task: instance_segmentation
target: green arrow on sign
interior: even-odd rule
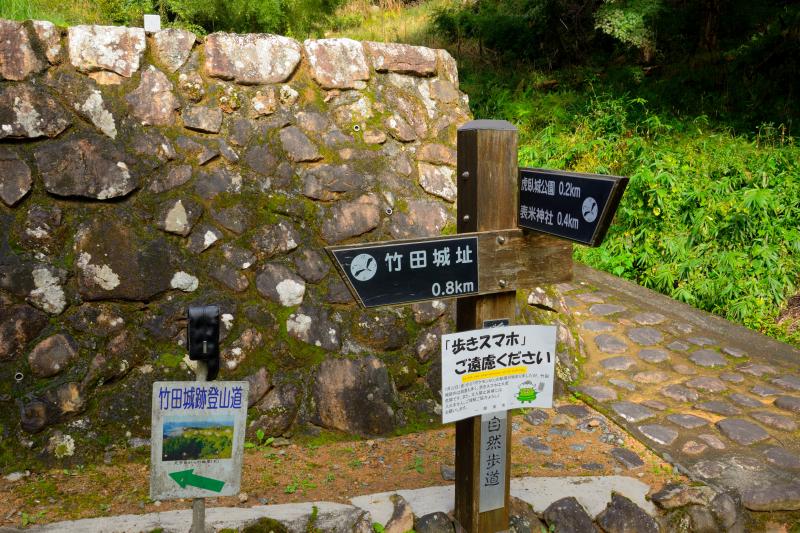
[[[170,473],[169,475],[175,482],[179,484],[181,488],[186,488],[187,486],[191,486],[215,492],[220,492],[225,484],[225,482],[215,479],[201,476],[193,474],[193,469],[186,470]]]

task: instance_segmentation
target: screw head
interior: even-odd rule
[[[500,244],[504,244],[506,240],[504,236],[498,236],[497,239],[497,243]]]
[[[461,175],[462,179],[469,179],[470,175],[471,174],[467,171],[463,171]]]
[[[462,219],[464,222],[468,222],[470,220],[470,216],[468,214],[464,214],[466,215],[463,215]]]
[[[499,280],[499,285],[501,288],[505,288],[507,285],[507,284],[506,280],[501,280],[503,279]]]

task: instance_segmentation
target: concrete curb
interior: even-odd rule
[[[324,532],[334,532],[371,531],[372,522],[384,524],[390,519],[394,505],[389,499],[392,494],[399,494],[408,502],[417,517],[439,511],[447,513],[453,510],[454,485],[447,485],[366,495],[351,499],[351,505],[328,502],[308,502],[293,504],[258,506],[248,508],[228,507],[209,508],[206,512],[207,531],[214,532],[227,528],[241,528],[263,517],[268,517],[283,523],[292,532],[302,533],[306,531],[314,506],[318,513],[313,526]],[[612,491],[623,494],[650,515],[655,516],[657,508],[645,498],[651,487],[636,479],[624,476],[581,476],[577,477],[530,477],[511,479],[511,495],[531,504],[536,512],[543,512],[552,502],[573,495],[593,519],[611,502]],[[25,530],[30,532],[53,533],[137,533],[160,529],[165,533],[185,533],[191,523],[191,509],[139,515],[125,515],[54,523]]]
[[[568,496],[574,496],[593,519],[602,511],[611,500],[612,491],[624,495],[650,515],[655,516],[657,512],[655,506],[645,498],[650,489],[648,485],[634,478],[623,476],[576,476],[572,477],[528,477],[511,479],[510,494],[530,504],[537,513],[543,512],[551,503]],[[352,504],[369,512],[375,522],[385,524],[391,517],[394,505],[390,500],[390,495],[399,494],[408,502],[417,517],[438,511],[448,513],[452,511],[454,506],[454,485],[409,490],[401,490],[357,497],[350,500]]]
[[[264,517],[275,519],[285,525],[290,532],[305,533],[314,506],[319,510],[314,525],[325,532],[347,533],[360,530],[354,527],[361,524],[371,528],[372,520],[368,513],[354,506],[330,502],[303,502],[305,503],[259,506],[247,508],[229,507],[207,508],[206,513],[206,531],[213,532],[228,528],[235,529],[243,527]],[[40,527],[24,530],[29,532],[68,533],[132,533],[147,532],[158,529],[166,533],[184,533],[189,530],[192,519],[191,509],[139,515],[126,515],[53,523]]]

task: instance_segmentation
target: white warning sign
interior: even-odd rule
[[[443,424],[482,414],[522,407],[552,407],[556,351],[556,326],[519,325],[515,326],[496,327],[444,335],[441,339],[442,355],[442,414]]]

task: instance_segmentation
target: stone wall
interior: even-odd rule
[[[430,236],[454,229],[456,127],[470,119],[466,96],[459,92],[456,64],[447,51],[333,38],[300,42],[279,35],[214,33],[202,39],[185,30],[169,29],[148,36],[139,28],[80,26],[63,29],[41,21],[20,23],[0,19],[0,440],[0,469],[30,458],[95,457],[104,450],[132,445],[149,436],[150,398],[153,380],[193,380],[192,364],[185,355],[185,312],[190,303],[219,303],[224,314],[222,379],[250,379],[252,432],[261,427],[269,436],[327,428],[367,435],[388,433],[402,423],[438,421],[438,333],[452,328],[452,305],[438,302],[374,311],[358,309],[323,252],[325,244]]]

